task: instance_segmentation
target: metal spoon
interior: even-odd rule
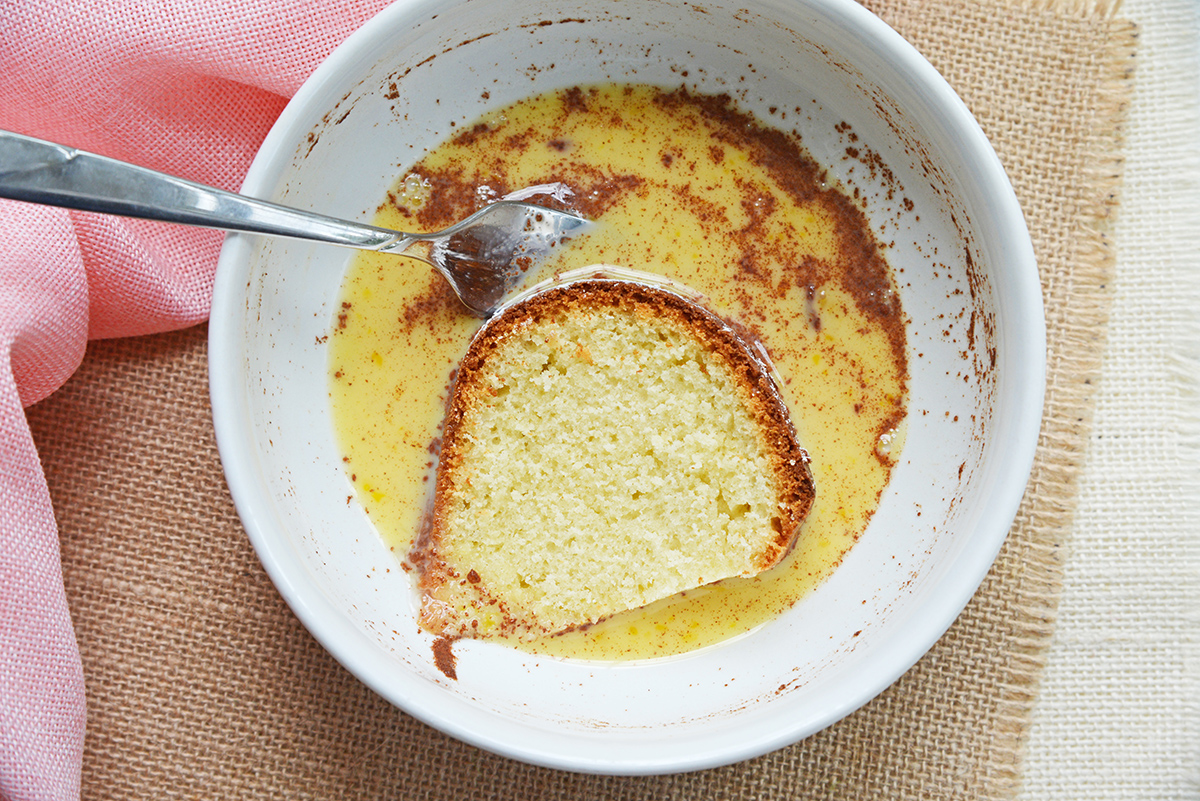
[[[0,197],[61,207],[205,227],[318,241],[342,246],[414,257],[430,264],[447,279],[462,302],[476,316],[489,317],[526,267],[588,221],[575,214],[513,200],[497,201],[447,229],[433,234],[412,234],[341,220],[235,194],[94,154],[0,130]]]

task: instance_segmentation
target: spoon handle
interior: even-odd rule
[[[374,251],[384,247],[398,253],[397,245],[414,236],[298,210],[214,188],[91,153],[0,130],[0,197],[66,208],[233,231],[257,233],[318,241]]]

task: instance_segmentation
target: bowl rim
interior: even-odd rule
[[[882,58],[896,64],[939,107],[961,150],[975,157],[963,163],[974,184],[996,188],[991,209],[999,234],[1007,238],[1015,273],[1011,277],[1014,304],[1037,322],[1026,327],[1025,360],[1017,366],[1019,384],[1013,416],[1019,426],[1005,446],[1010,470],[989,504],[997,521],[988,546],[960,554],[961,569],[950,573],[935,589],[942,613],[926,616],[903,638],[889,638],[873,652],[872,669],[852,665],[849,685],[857,688],[826,706],[820,715],[767,731],[741,732],[734,742],[687,738],[686,747],[665,753],[647,751],[616,760],[603,754],[565,753],[545,745],[544,734],[517,720],[497,725],[498,716],[445,694],[429,692],[414,680],[397,684],[395,666],[362,631],[347,631],[342,611],[320,593],[309,592],[303,585],[304,565],[271,535],[269,497],[257,491],[249,477],[257,455],[240,433],[251,427],[241,403],[245,391],[223,365],[236,364],[240,353],[235,322],[245,278],[238,265],[248,262],[255,238],[239,234],[228,234],[217,263],[209,330],[209,380],[214,427],[223,469],[237,512],[262,565],[286,603],[312,636],[343,666],[376,693],[419,720],[466,743],[531,764],[574,771],[631,775],[683,772],[734,763],[786,746],[839,720],[871,700],[911,668],[952,625],[981,584],[1001,548],[1020,505],[1035,457],[1045,391],[1046,345],[1041,288],[1032,244],[1017,198],[1003,166],[972,113],[936,69],[889,25],[853,0],[804,0],[804,4],[871,42]],[[261,145],[243,183],[242,192],[254,195],[270,189],[279,164],[308,131],[310,103],[330,84],[336,84],[388,30],[426,9],[446,13],[447,4],[438,0],[397,0],[352,33],[320,64],[289,101]],[[779,0],[763,0],[761,6],[785,12],[795,5]],[[536,737],[513,736],[521,730]]]

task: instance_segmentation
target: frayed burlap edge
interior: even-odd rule
[[[1080,223],[1081,245],[1076,257],[1075,280],[1087,288],[1086,303],[1072,303],[1070,328],[1048,321],[1048,384],[1036,457],[1024,500],[1018,512],[1015,532],[1026,550],[1025,574],[1012,601],[1019,617],[999,707],[992,761],[985,773],[984,798],[1013,799],[1020,790],[1022,764],[1033,710],[1039,696],[1042,674],[1054,632],[1087,444],[1090,434],[1112,300],[1111,287],[1117,256],[1110,229],[1118,207],[1124,169],[1123,124],[1132,93],[1137,28],[1131,21],[1112,19],[1110,44],[1095,110],[1099,125],[1091,131],[1083,156],[1085,167]],[[1016,6],[1027,9],[1112,17],[1120,7],[1120,1],[1092,3],[1079,0],[1012,0]],[[1055,302],[1047,287],[1047,309]]]

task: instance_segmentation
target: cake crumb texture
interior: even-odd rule
[[[714,315],[663,290],[626,282],[593,280],[549,290],[512,307],[486,325],[461,363],[447,417],[432,512],[411,556],[420,573],[422,626],[443,636],[511,636],[526,639],[585,626],[604,617],[725,578],[755,575],[777,564],[789,550],[815,495],[806,453],[799,447],[785,407],[766,372],[734,331]]]

